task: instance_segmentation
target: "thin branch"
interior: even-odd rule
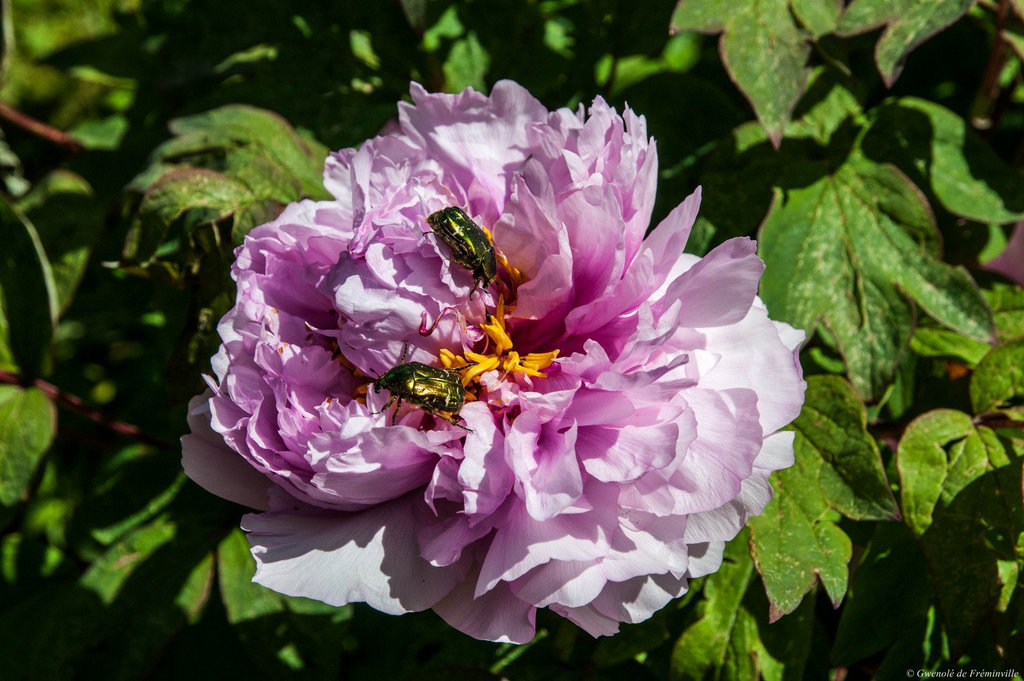
[[[970,112],[970,121],[972,126],[979,131],[984,131],[993,127],[996,121],[994,110],[1001,90],[999,79],[1006,61],[1006,42],[1003,36],[1008,10],[1008,0],[1000,0],[996,11],[996,29],[993,43],[981,82],[977,90]]]
[[[0,101],[0,117],[21,128],[31,133],[65,148],[73,152],[80,152],[85,148],[77,139],[65,132],[52,127],[14,109]]]
[[[156,447],[165,450],[172,450],[171,446],[164,441],[142,430],[136,426],[110,417],[85,403],[82,399],[73,394],[69,393],[46,381],[39,379],[28,382],[16,374],[0,370],[0,383],[35,387],[52,399],[55,403],[82,415],[96,423],[112,431],[141,443]]]

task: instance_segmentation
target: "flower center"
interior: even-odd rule
[[[488,314],[486,322],[480,326],[488,341],[482,352],[465,351],[463,355],[458,355],[446,349],[440,350],[440,358],[446,368],[469,367],[461,375],[463,384],[475,398],[478,394],[481,375],[492,370],[500,370],[507,376],[519,373],[535,377],[547,377],[543,370],[550,366],[559,353],[558,349],[549,352],[521,354],[514,349],[514,344],[505,327],[505,317],[513,308],[505,305],[504,297],[500,295],[494,314]]]

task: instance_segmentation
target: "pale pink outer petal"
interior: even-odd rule
[[[732,499],[718,508],[688,515],[685,538],[688,543],[725,541],[735,536],[751,516],[760,514],[773,496],[773,491],[768,481],[768,475],[771,471],[788,467],[793,464],[793,450],[794,432],[784,431],[767,437],[754,463],[755,472],[743,482],[739,493]]]
[[[415,549],[417,527],[416,506],[423,502],[411,495],[355,513],[321,511],[308,507],[283,510],[244,516],[242,524],[258,565],[253,581],[284,594],[315,599],[332,605],[363,601],[382,612],[397,614],[430,608],[451,591],[464,576],[460,566],[434,567],[420,557]]]
[[[212,391],[208,391],[193,398],[189,401],[188,422],[192,433],[182,436],[182,464],[187,476],[206,490],[223,498],[251,508],[263,510],[268,507],[267,494],[274,485],[270,480],[255,469],[236,452],[226,446],[223,438],[212,430],[209,402]]]
[[[474,595],[474,584],[472,580],[467,580],[457,585],[446,597],[433,606],[434,611],[455,628],[478,639],[522,644],[530,641],[535,633],[535,623],[536,607],[512,594],[506,584],[502,583],[486,593],[479,596]]]
[[[756,254],[756,243],[747,238],[740,237],[725,241],[669,284],[662,302],[651,306],[657,310],[678,300],[684,303],[680,308],[675,323],[680,326],[694,328],[725,326],[743,319],[753,303],[765,264]]]
[[[698,188],[671,211],[645,239],[642,246],[653,255],[655,279],[667,285],[683,272],[673,270],[680,261],[680,256],[688,240],[699,209],[702,197],[702,187]],[[657,299],[662,297],[656,294]]]

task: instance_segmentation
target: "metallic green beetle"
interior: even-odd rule
[[[466,367],[454,368],[440,368],[417,362],[404,362],[409,348],[406,343],[399,359],[399,363],[377,379],[373,384],[374,393],[379,393],[382,388],[390,392],[391,396],[379,413],[386,411],[394,402],[395,406],[392,416],[393,426],[403,399],[427,412],[467,431],[473,432],[455,420],[464,403],[466,394],[459,372]]]
[[[448,245],[452,252],[452,258],[456,264],[472,271],[474,285],[470,293],[470,298],[479,285],[486,289],[496,277],[497,267],[494,247],[486,232],[461,209],[453,206],[440,210],[425,218],[435,234]]]

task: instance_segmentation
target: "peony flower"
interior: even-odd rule
[[[770,319],[755,292],[764,266],[749,238],[730,239],[703,258],[682,253],[702,196],[697,189],[646,237],[656,190],[657,156],[643,118],[626,109],[621,116],[599,97],[589,109],[549,111],[517,84],[505,80],[487,96],[468,89],[459,95],[429,94],[417,84],[387,133],[327,158],[323,180],[334,201],[296,203],[250,234],[236,252],[237,303],[218,326],[223,343],[213,362],[211,391],[193,400],[182,456],[187,474],[213,493],[261,511],[242,518],[257,566],[255,581],[277,591],[337,605],[361,601],[389,614],[432,609],[455,628],[484,640],[524,642],[534,637],[536,609],[546,607],[595,635],[613,634],[622,622],[640,622],[688,589],[688,580],[717,570],[727,541],[772,497],[768,474],[793,463],[792,432],[780,432],[800,411],[805,386],[795,355],[804,333]],[[374,382],[401,361],[422,363],[465,389],[465,406],[446,414],[396,399]],[[497,277],[481,283],[425,221],[428,216],[455,205],[493,238]]]

